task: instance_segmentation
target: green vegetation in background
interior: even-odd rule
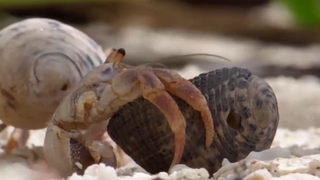
[[[315,27],[320,28],[320,0],[276,0],[278,1],[285,4],[288,8],[292,15],[298,25],[306,27]]]
[[[13,6],[30,5],[42,5],[55,3],[75,3],[92,2],[105,2],[116,1],[114,0],[0,0],[0,6]]]
[[[75,4],[94,3],[105,3],[119,1],[129,1],[127,0],[0,0],[0,8],[6,7],[4,8],[27,6],[27,7],[38,6],[48,5],[67,4]],[[144,1],[142,0],[136,0],[139,1]]]

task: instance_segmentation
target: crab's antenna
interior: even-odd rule
[[[201,53],[195,53],[197,54],[193,54],[181,55],[171,56],[164,58],[159,59],[158,61],[161,61],[174,58],[181,58],[186,57],[199,56],[203,56],[216,57],[221,59],[227,61],[231,62],[232,61],[224,57],[217,55],[213,54]]]
[[[218,55],[212,54],[201,53],[197,53],[195,54],[179,55],[174,56],[170,56],[163,58],[160,59],[156,61],[148,63],[141,65],[142,66],[154,67],[159,68],[163,68],[167,69],[167,67],[162,63],[161,62],[161,61],[166,60],[177,58],[189,57],[194,56],[205,56],[216,57],[226,61],[230,62],[232,61],[224,57]]]
[[[147,63],[140,66],[142,66],[156,68],[161,68],[168,69],[168,67],[161,63],[157,62],[149,62],[151,63]]]

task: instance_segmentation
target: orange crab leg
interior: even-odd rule
[[[29,137],[29,132],[28,130],[24,130],[16,128],[15,128],[11,135],[9,140],[8,140],[6,149],[5,150],[5,154],[7,155],[11,154],[12,150],[16,148],[20,148],[26,145],[27,141]]]
[[[189,81],[183,78],[175,72],[163,69],[154,69],[153,71],[162,82],[165,86],[167,91],[186,101],[190,106],[201,113],[202,119],[203,120],[206,132],[206,147],[210,146],[213,140],[214,132],[214,127],[212,118],[211,113],[207,105],[207,102],[205,98],[198,88],[197,88]]]
[[[178,106],[174,100],[170,95],[170,94],[165,91],[163,85],[155,75],[151,73],[147,72],[142,74],[139,78],[141,84],[140,84],[142,91],[142,96],[156,106],[163,114],[168,122],[171,129],[174,134],[175,147],[175,151],[173,159],[170,168],[175,165],[179,163],[182,157],[184,149],[185,141],[185,128],[186,126],[184,117],[181,112]]]

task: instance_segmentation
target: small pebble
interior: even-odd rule
[[[209,178],[209,174],[207,170],[203,168],[197,169],[185,168],[179,171],[175,171],[171,174],[169,176],[169,180],[207,180]]]
[[[262,170],[258,170],[254,172],[253,172],[244,178],[243,180],[268,180],[272,179],[272,175],[270,173],[267,169],[260,169]]]

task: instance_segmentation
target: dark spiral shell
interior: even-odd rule
[[[267,82],[254,75],[248,70],[235,67],[233,68],[225,68],[201,74],[190,80],[205,96],[212,114],[214,123],[214,140],[209,148],[205,149],[205,130],[201,118],[200,113],[191,108],[186,102],[172,95],[179,106],[186,120],[186,142],[184,152],[181,163],[193,168],[205,167],[211,175],[220,168],[223,158],[227,158],[230,162],[234,162],[243,159],[252,151],[261,151],[270,148],[277,129],[279,118],[277,99],[272,89]],[[157,173],[161,171],[167,171],[173,158],[174,146],[173,134],[166,120],[160,111],[152,104],[143,98],[139,98],[123,107],[112,117],[108,126],[108,132],[111,138],[137,163],[150,173]]]

